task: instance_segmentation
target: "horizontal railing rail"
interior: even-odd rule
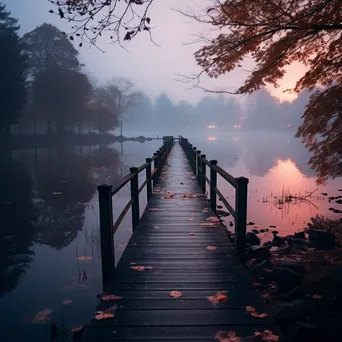
[[[217,160],[210,160],[206,159],[206,155],[202,154],[200,150],[190,144],[187,139],[180,136],[179,139],[180,144],[188,158],[191,166],[204,193],[206,193],[206,183],[209,187],[209,199],[211,208],[216,214],[217,210],[217,197],[218,197],[233,217],[235,222],[234,241],[236,253],[241,260],[245,261],[246,243],[247,208],[248,178],[242,177],[235,178],[219,166],[217,164]],[[225,181],[235,188],[235,203],[234,207],[229,203],[217,186],[217,175],[221,176]],[[207,167],[209,167],[210,173],[209,178],[207,175]]]
[[[100,233],[101,255],[103,290],[108,283],[112,275],[112,272],[115,267],[114,235],[130,208],[132,212],[132,226],[133,232],[136,227],[140,219],[140,206],[139,195],[146,187],[147,201],[148,204],[153,192],[153,189],[157,184],[160,178],[161,172],[166,162],[175,140],[173,137],[163,137],[163,146],[150,158],[146,158],[146,163],[138,167],[131,167],[129,173],[113,187],[113,185],[102,184],[98,186],[100,221]],[[113,198],[126,184],[130,183],[130,188],[131,196],[129,201],[119,215],[116,221],[113,224]],[[145,180],[139,188],[139,174],[145,170]]]

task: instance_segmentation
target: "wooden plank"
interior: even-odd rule
[[[151,311],[145,310],[117,310],[116,312],[115,319],[99,320],[100,321],[93,319],[91,323],[94,326],[139,326],[163,326],[171,324],[175,326],[210,326],[214,323],[217,325],[223,325],[228,323],[235,325],[260,324],[261,319],[264,324],[273,323],[272,319],[268,316],[262,319],[255,318],[248,314],[247,314],[245,309],[236,309],[214,310],[207,309],[209,310],[155,310]]]
[[[217,332],[222,331],[235,331],[237,335],[243,338],[253,336],[255,331],[264,331],[265,329],[269,329],[279,335],[279,328],[274,324],[265,324],[261,322],[259,324],[249,325],[235,325],[227,323],[220,325],[217,324],[212,326],[186,326],[175,326],[169,325],[161,327],[134,327],[116,327],[114,331],[112,327],[92,327],[87,329],[87,342],[118,341],[124,341],[131,340],[144,342],[151,341],[155,342],[164,341],[176,341],[180,342],[193,341],[198,341],[205,342],[209,341],[213,342]],[[280,342],[284,341],[281,337]]]

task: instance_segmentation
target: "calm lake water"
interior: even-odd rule
[[[1,162],[0,179],[0,212],[3,219],[0,234],[0,342],[27,342],[50,341],[50,324],[33,324],[36,314],[45,309],[51,310],[50,319],[64,329],[68,336],[59,341],[71,341],[71,328],[82,326],[90,321],[97,302],[96,294],[101,291],[98,208],[96,186],[105,182],[114,184],[129,171],[129,167],[140,165],[160,147],[161,140],[143,143],[130,142],[108,146],[76,147],[54,150],[45,149],[13,151],[12,158]],[[329,207],[342,208],[330,202],[320,193],[325,192],[332,196],[341,195],[342,179],[337,179],[322,187],[315,184],[314,172],[308,167],[309,154],[297,139],[286,133],[226,133],[210,134],[198,136],[187,134],[188,140],[210,159],[217,159],[221,167],[236,177],[244,176],[249,178],[248,210],[248,220],[255,222],[255,226],[262,228],[275,225],[282,236],[304,228],[313,216],[319,214],[337,218],[341,215],[330,212]],[[131,235],[130,214],[129,212],[114,238],[116,259],[120,257]],[[118,216],[129,199],[129,187],[125,187],[114,198],[114,217]],[[307,199],[279,205],[279,198],[284,191],[301,197],[313,192]],[[230,202],[234,204],[234,192],[230,185],[219,179],[219,187]],[[146,203],[144,191],[141,195],[142,208]],[[266,232],[261,238],[267,240],[271,234]],[[78,260],[77,257],[88,257],[88,261]]]

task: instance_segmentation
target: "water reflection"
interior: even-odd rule
[[[19,281],[25,273],[29,266],[34,255],[32,248],[33,240],[37,230],[35,223],[36,216],[36,212],[33,201],[34,192],[33,189],[33,182],[31,176],[20,163],[9,160],[0,162],[0,217],[2,218],[0,234],[0,296],[5,292],[10,292],[18,286]]]

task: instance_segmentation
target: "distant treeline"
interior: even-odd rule
[[[235,97],[218,94],[203,97],[195,106],[186,101],[172,102],[168,94],[162,93],[153,101],[146,95],[138,91],[130,80],[115,77],[105,85],[99,86],[93,84],[82,70],[83,66],[78,59],[78,53],[69,37],[53,25],[44,24],[20,37],[18,31],[20,27],[17,19],[12,18],[4,6],[0,6],[0,109],[0,135],[6,136],[18,134],[28,134],[33,135],[42,134],[62,136],[67,132],[82,133],[97,133],[102,135],[115,129],[123,120],[125,130],[144,132],[157,132],[176,135],[187,130],[196,131],[203,131],[209,126],[214,126],[221,131],[236,130],[268,130],[297,128],[301,121],[300,116],[308,99],[308,94],[302,94],[292,103],[281,103],[264,89],[246,98],[243,106]]]

